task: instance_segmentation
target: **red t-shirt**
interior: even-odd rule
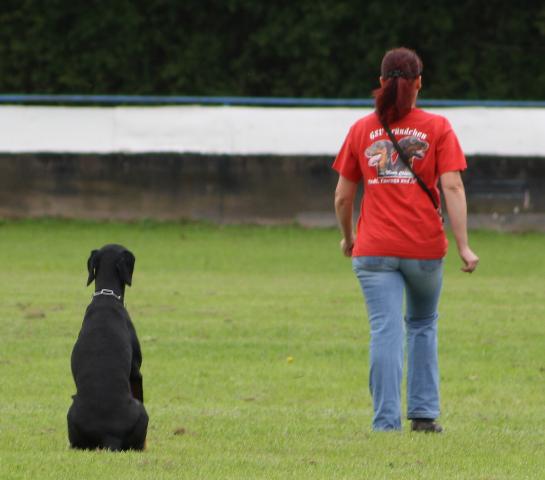
[[[417,183],[411,172],[406,168],[375,114],[375,112],[362,118],[352,126],[332,167],[342,176],[353,182],[363,181],[364,190],[353,256],[392,256],[419,259],[435,259],[444,257],[447,250],[447,241],[441,220],[427,194]],[[466,169],[466,160],[457,138],[446,118],[414,108],[406,116],[389,126],[400,145],[410,157],[413,169],[429,188],[439,204],[440,196],[437,184],[441,174],[451,171],[460,171]]]

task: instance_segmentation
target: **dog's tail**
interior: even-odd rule
[[[113,451],[120,451],[123,449],[122,440],[119,438],[114,436],[108,435],[106,436],[105,436],[102,443],[103,443],[103,448],[106,449]]]

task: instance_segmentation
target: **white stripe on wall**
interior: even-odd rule
[[[334,155],[340,147],[349,128],[357,119],[369,113],[370,109],[338,108],[291,108],[179,106],[145,107],[66,107],[0,106],[0,151],[14,153],[38,152],[97,153],[182,152],[228,154]],[[467,155],[545,156],[545,108],[493,108],[471,107],[467,108],[434,108],[429,111],[445,116],[450,120]]]

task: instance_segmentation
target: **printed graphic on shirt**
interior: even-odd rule
[[[413,175],[400,158],[393,144],[390,140],[380,140],[375,142],[365,150],[365,154],[368,159],[368,165],[377,169],[378,179],[371,180],[367,183],[413,183],[415,180]],[[401,138],[398,142],[409,158],[409,164],[413,167],[415,160],[422,160],[429,147],[429,144],[416,136],[412,135]]]

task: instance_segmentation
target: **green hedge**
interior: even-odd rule
[[[399,2],[352,0],[325,1],[315,0],[202,0],[3,0],[0,13],[0,93],[45,93],[274,96],[317,97],[368,97],[377,82],[380,59],[387,48],[402,45],[414,48],[422,55],[425,67],[423,96],[429,98],[545,100],[545,7],[541,1],[513,2],[509,0],[481,2],[470,0],[403,1]]]

